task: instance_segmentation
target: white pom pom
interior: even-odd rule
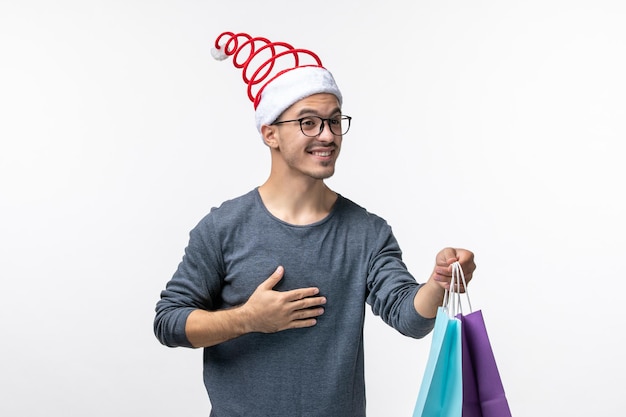
[[[211,48],[211,54],[215,60],[221,61],[224,60],[228,58],[228,55],[225,54],[222,47],[222,49]]]

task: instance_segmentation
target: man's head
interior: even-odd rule
[[[331,73],[323,67],[320,59],[316,54],[308,50],[294,48],[285,42],[271,42],[265,38],[258,37],[254,38],[244,33],[235,34],[231,32],[224,32],[215,40],[215,47],[212,51],[214,58],[222,60],[232,55],[235,67],[242,69],[242,77],[248,88],[248,96],[254,104],[257,131],[261,132],[261,126],[273,123],[281,114],[295,103],[314,94],[326,93],[334,95],[340,107],[342,103],[342,95]]]
[[[335,95],[327,93],[317,93],[304,98],[298,101],[285,110],[276,121],[270,124],[261,126],[261,131],[264,142],[271,149],[273,173],[288,173],[291,177],[302,176],[318,180],[326,179],[334,174],[335,166],[341,149],[343,134],[350,128],[350,117],[342,115],[338,100]]]

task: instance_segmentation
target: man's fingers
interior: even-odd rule
[[[274,288],[282,278],[284,274],[284,269],[282,266],[278,266],[277,269],[259,286],[262,288],[270,290]]]
[[[304,298],[297,300],[291,302],[291,307],[294,311],[308,309],[314,307],[320,306],[326,304],[326,298],[322,296],[320,297],[310,297]]]
[[[315,319],[315,318],[320,316],[324,313],[324,309],[322,308],[316,308],[312,309],[309,309],[299,310],[293,313],[292,317],[292,321],[298,321],[302,320]]]
[[[450,247],[446,247],[439,252],[436,258],[436,263],[438,266],[445,267],[449,266],[453,263],[458,260],[457,252],[454,248]]]
[[[296,320],[291,322],[289,327],[288,328],[294,329],[299,328],[303,328],[315,326],[317,324],[317,320],[314,318],[310,318],[308,319]]]
[[[284,292],[283,294],[286,301],[294,302],[301,300],[309,299],[319,294],[319,289],[316,287],[308,287],[306,288],[300,288]]]
[[[295,301],[314,296],[319,293],[319,289],[315,287],[309,287],[307,288],[303,288],[282,292],[285,301]],[[272,290],[280,281],[284,275],[284,266],[278,266],[276,270],[262,283],[258,286],[265,290]]]

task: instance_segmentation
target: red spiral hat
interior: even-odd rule
[[[224,60],[232,56],[233,65],[242,71],[242,77],[247,86],[248,97],[254,104],[257,128],[259,132],[262,125],[272,123],[289,107],[296,102],[313,94],[322,93],[335,94],[341,106],[342,96],[331,73],[324,68],[318,55],[307,49],[295,48],[286,42],[274,42],[262,37],[253,37],[245,33],[224,32],[216,38],[214,47],[211,51],[213,57],[218,60]]]

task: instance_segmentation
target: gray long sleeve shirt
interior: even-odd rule
[[[166,346],[191,346],[185,335],[185,321],[193,309],[217,310],[243,304],[262,281],[268,278],[280,264],[284,266],[284,277],[275,288],[279,291],[316,286],[327,299],[324,312],[314,327],[288,330],[272,334],[253,333],[204,349],[204,380],[212,406],[211,417],[299,417],[365,417],[365,398],[363,332],[366,301],[373,312],[404,335],[420,338],[432,330],[435,320],[422,318],[414,309],[413,299],[420,286],[406,269],[399,246],[388,223],[340,195],[329,216],[316,223],[302,227],[288,224],[268,213],[256,189],[213,210],[190,232],[190,240],[182,261],[157,303],[154,328],[157,338]]]

